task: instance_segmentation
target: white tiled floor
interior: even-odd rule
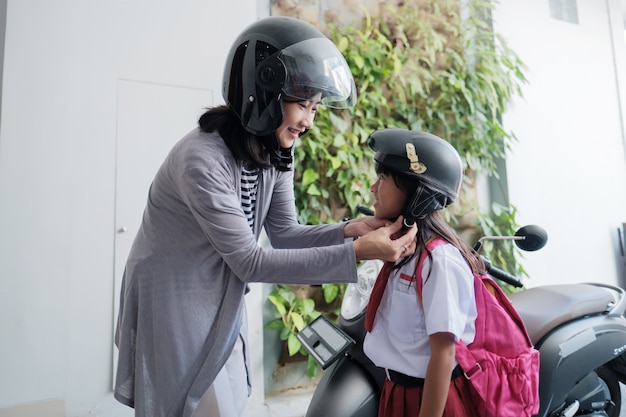
[[[246,412],[246,417],[304,417],[313,393],[312,391],[296,394],[283,395],[268,397],[265,400],[265,405],[250,409]]]
[[[304,417],[316,388],[323,374],[321,370],[312,378],[308,378],[306,374],[306,362],[295,361],[278,366],[274,369],[270,380],[265,382],[264,387],[265,393],[259,392],[254,392],[249,400],[245,417]]]

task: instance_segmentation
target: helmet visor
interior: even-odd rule
[[[316,94],[322,93],[322,104],[336,108],[351,108],[356,102],[356,87],[350,70],[344,58],[334,44],[328,38],[313,38],[289,46],[279,53],[278,58],[283,64],[286,70],[286,79],[281,92],[287,95],[299,99],[308,100]]]

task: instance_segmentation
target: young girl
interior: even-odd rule
[[[401,129],[385,129],[371,134],[370,145],[375,151],[377,181],[370,187],[375,199],[374,208],[376,218],[393,219],[404,214],[407,223],[416,222],[418,228],[416,253],[395,262],[387,262],[378,277],[366,312],[366,327],[368,331],[364,344],[364,351],[376,365],[386,369],[387,378],[380,396],[379,417],[419,416],[424,417],[460,417],[477,415],[468,401],[467,381],[458,367],[455,358],[455,340],[472,343],[475,333],[474,322],[477,315],[474,296],[472,271],[484,271],[484,263],[455,234],[437,212],[453,202],[457,197],[463,175],[461,159],[455,149],[447,142],[431,134]],[[432,237],[442,237],[447,243],[428,251],[421,274],[423,280],[422,299],[417,298],[415,273],[421,251]]]

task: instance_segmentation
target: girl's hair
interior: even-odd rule
[[[485,272],[485,267],[484,262],[480,256],[460,238],[456,234],[446,221],[442,219],[438,211],[433,211],[417,219],[416,224],[418,229],[416,237],[417,241],[417,248],[426,248],[427,255],[432,261],[432,254],[426,247],[427,241],[434,235],[440,237],[458,249],[473,273]],[[419,184],[413,179],[398,173],[377,162],[375,168],[377,174],[388,175],[392,177],[396,186],[405,192],[405,196],[410,196],[415,192]],[[394,267],[399,268],[410,261],[414,257],[422,252],[416,250],[415,254],[405,258]]]
[[[212,132],[217,131],[220,135],[236,160],[242,161],[247,164],[250,168],[261,169],[266,169],[274,165],[265,158],[265,152],[262,145],[262,138],[246,131],[243,127],[241,122],[234,112],[226,104],[208,109],[204,114],[200,116],[198,123],[201,130],[205,132]]]

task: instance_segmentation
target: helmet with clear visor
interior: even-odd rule
[[[282,110],[280,100],[283,95],[296,99],[309,100],[321,92],[321,103],[330,107],[341,108],[351,108],[356,102],[356,89],[353,77],[345,60],[335,45],[318,30],[309,24],[294,18],[286,17],[270,17],[255,22],[243,31],[234,43],[227,59],[223,82],[223,96],[226,102],[242,122],[243,127],[251,133],[260,136],[273,134],[282,122]]]

